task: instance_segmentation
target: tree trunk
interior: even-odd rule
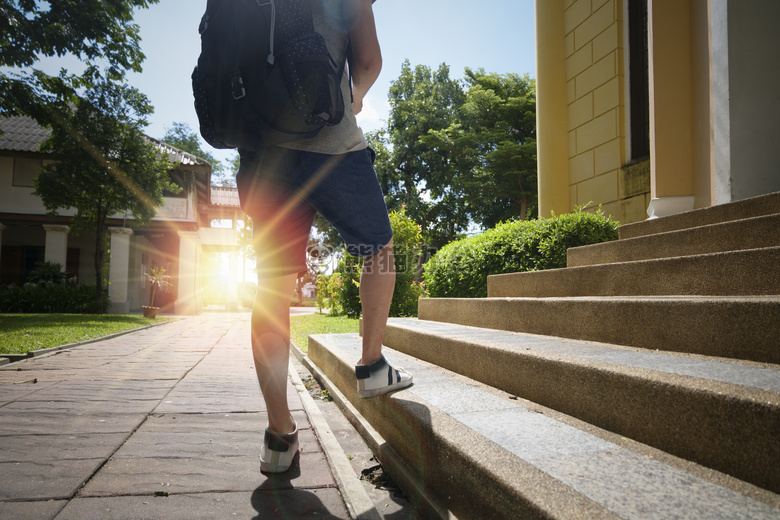
[[[520,220],[526,220],[527,218],[528,201],[528,197],[527,196],[523,196],[520,200]]]
[[[97,307],[96,314],[103,314],[103,281],[104,245],[103,237],[106,218],[99,209],[96,225],[95,260],[96,290],[96,303]]]

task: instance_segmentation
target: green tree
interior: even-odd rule
[[[459,117],[444,129],[430,132],[422,138],[424,144],[449,154],[461,167],[456,169],[459,175],[452,180],[462,194],[469,216],[485,228],[495,227],[499,222],[518,218],[523,220],[529,217],[529,211],[536,207],[537,195],[536,143],[535,135],[536,117],[535,81],[526,75],[510,74],[488,74],[482,69],[473,70],[465,68],[465,82],[469,86],[465,100],[458,113]]]
[[[0,66],[10,70],[0,72],[0,116],[29,115],[45,126],[50,126],[50,113],[43,108],[56,101],[65,102],[73,97],[75,92],[105,82],[123,82],[127,71],[141,72],[141,64],[145,58],[140,49],[139,27],[133,23],[133,10],[155,4],[158,0],[60,0],[54,2],[42,2],[31,0],[0,0]],[[82,74],[72,74],[63,69],[58,76],[49,76],[33,67],[41,57],[73,55],[86,66]]]
[[[168,171],[174,166],[143,135],[135,115],[151,109],[144,103],[145,97],[124,86],[105,81],[100,87],[90,89],[85,98],[75,98],[70,105],[50,108],[49,114],[53,121],[52,135],[42,146],[41,150],[52,155],[54,160],[43,167],[35,181],[35,194],[39,196],[49,212],[54,213],[61,208],[75,208],[77,212],[72,221],[73,230],[93,229],[96,237],[94,265],[96,280],[96,309],[102,309],[107,228],[107,221],[112,215],[132,213],[136,225],[142,225],[152,218],[161,204],[164,190],[176,192],[181,189],[170,182]]]
[[[223,163],[219,160],[211,153],[202,149],[200,137],[185,123],[179,122],[174,122],[172,127],[166,129],[166,133],[162,139],[162,141],[181,150],[192,154],[209,162],[212,167],[212,185],[229,186],[235,187],[235,176],[237,172],[238,166],[237,160],[238,156],[231,162],[232,170],[228,171]]]
[[[399,210],[404,206],[409,217],[421,225],[423,239],[428,245],[437,248],[454,239],[468,228],[469,221],[460,187],[451,181],[462,173],[458,170],[464,165],[434,143],[423,139],[431,133],[443,130],[458,120],[460,107],[465,102],[465,95],[460,84],[449,77],[449,67],[443,63],[435,72],[425,65],[417,65],[413,70],[406,59],[400,77],[392,83],[388,95],[391,107],[386,144],[387,158],[383,165],[383,157],[378,156],[378,172],[390,210]]]

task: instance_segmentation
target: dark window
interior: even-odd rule
[[[631,160],[637,160],[650,155],[649,104],[649,75],[648,52],[648,9],[647,0],[628,0],[628,15],[630,106]]]
[[[21,285],[26,282],[27,277],[32,270],[40,263],[44,261],[44,247],[40,246],[12,246],[3,246],[0,258],[0,282],[4,285],[10,284]]]
[[[78,278],[79,272],[80,249],[78,248],[69,247],[67,250],[66,263],[66,271],[70,277],[74,277]]]

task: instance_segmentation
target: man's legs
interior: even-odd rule
[[[289,357],[290,323],[289,318],[291,296],[296,284],[297,274],[274,277],[258,276],[258,287],[253,307],[251,327],[251,338],[255,366],[268,415],[269,423],[268,428],[273,432],[283,434],[292,433],[296,426],[290,412],[287,399],[287,380]]]
[[[362,306],[363,330],[362,357],[358,364],[368,364],[380,358],[386,324],[393,296],[395,281],[395,272],[392,239],[387,245],[375,254],[364,259],[361,275],[359,292]]]

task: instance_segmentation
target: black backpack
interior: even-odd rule
[[[208,0],[206,12],[200,22],[201,52],[192,77],[195,106],[202,136],[213,147],[255,150],[265,145],[272,145],[315,136],[325,125],[336,125],[342,120],[345,108],[340,86],[349,47],[336,63],[330,55],[324,39],[314,28],[310,2],[319,0]]]

